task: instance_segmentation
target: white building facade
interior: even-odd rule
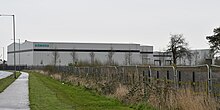
[[[111,61],[116,63],[119,65],[126,65],[147,64],[153,64],[153,46],[142,46],[139,44],[130,44],[108,43],[71,43],[49,42],[35,42],[25,41],[25,42],[19,45],[18,43],[15,44],[16,46],[15,52],[16,54],[16,65],[39,66],[54,65],[55,62],[57,64],[55,65],[67,66],[68,64],[77,62],[82,61],[92,62],[94,60],[102,62],[104,64],[110,60],[111,58]],[[14,65],[14,50],[13,45],[15,45],[13,43],[8,46],[7,63],[9,65]],[[20,50],[19,48],[20,45]]]

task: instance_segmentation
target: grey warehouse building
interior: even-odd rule
[[[109,62],[109,60],[116,63],[120,65],[125,65],[148,64],[153,64],[153,46],[143,46],[139,44],[135,44],[125,43],[124,44],[118,43],[76,43],[54,42],[37,42],[25,41],[25,42],[19,45],[18,43],[15,44],[16,46],[16,65],[39,66],[51,65],[55,64],[65,66],[71,63],[82,61],[92,62],[96,60],[97,61],[99,61],[103,63]],[[15,45],[13,43],[8,46],[7,63],[9,65],[14,65],[13,56],[14,58],[14,50],[13,45]]]

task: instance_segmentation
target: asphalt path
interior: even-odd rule
[[[14,74],[12,72],[0,71],[0,79],[6,78],[7,77],[11,75],[12,74]]]
[[[23,73],[8,87],[1,93],[0,94],[0,110],[30,110],[29,105],[29,97],[28,84],[28,80],[29,74],[24,72],[20,72]]]

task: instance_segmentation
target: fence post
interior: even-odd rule
[[[99,80],[99,78],[100,76],[98,72],[98,68],[96,66],[95,70],[96,78],[97,83]]]
[[[122,66],[119,66],[118,69],[119,82],[122,84],[123,84],[123,73]]]
[[[141,72],[140,75],[138,71],[138,75],[139,85],[141,85]]]
[[[169,82],[169,78],[170,80],[169,73],[169,69],[167,72],[167,77],[166,78],[168,84]]]
[[[89,78],[90,72],[90,68],[88,66],[87,69],[86,78]]]
[[[118,72],[119,74],[118,69],[115,65],[114,67],[115,69],[115,73],[116,75],[114,76],[117,76],[117,80],[119,83],[119,78],[120,80],[119,76]]]
[[[174,66],[172,66],[174,77],[173,81],[174,79],[174,85],[176,86],[176,90],[178,85],[177,84],[177,79],[176,70]]]
[[[159,77],[159,72],[158,70],[156,75],[157,83],[161,82],[160,81],[159,79],[160,75]]]
[[[192,83],[193,91],[195,91],[195,83],[196,85],[195,80],[195,74],[194,70],[192,76],[193,82]]]
[[[103,75],[102,69],[104,68],[100,68],[99,80],[102,80],[102,73]]]
[[[123,67],[122,70],[123,74],[122,72],[123,78],[122,77],[123,80],[123,84],[126,84],[126,76],[125,71],[125,67]]]
[[[210,77],[210,84],[209,82],[210,89],[210,93],[215,92],[213,90],[213,86],[212,73],[212,69],[210,65],[209,75]]]
[[[206,64],[207,70],[208,80],[207,84],[208,82],[207,89],[207,93],[209,96],[212,91],[212,79],[211,70],[208,64]]]
[[[146,88],[146,82],[145,78],[146,80],[145,75],[145,71],[143,71],[143,78],[144,90],[144,100],[145,102],[147,97]]]
[[[152,72],[151,74],[152,70],[151,72],[151,66],[147,67],[149,68],[148,79],[150,84],[151,80],[151,78]]]
[[[181,71],[178,71],[178,84],[180,88],[181,85]]]
[[[138,71],[138,66],[136,65],[136,73],[135,74],[136,76],[138,76],[138,73],[139,71]],[[135,77],[133,76],[133,84],[135,84]],[[134,74],[133,74],[134,75]],[[136,78],[137,78],[137,77]]]
[[[113,79],[112,76],[113,78],[110,68],[107,68],[108,72],[108,82],[113,80]]]
[[[110,70],[111,78],[112,82],[114,79],[115,75],[113,71],[112,72],[112,67],[107,68]]]

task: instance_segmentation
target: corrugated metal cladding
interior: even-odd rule
[[[37,42],[25,41],[24,43],[20,44],[20,51],[19,48],[19,44],[16,43],[16,58],[17,66],[19,63],[19,53],[20,55],[20,65],[37,66],[52,65],[55,63],[58,65],[67,65],[71,63],[84,62],[90,62],[96,61],[104,63],[108,63],[109,61],[114,62],[120,65],[129,65],[144,64],[142,63],[148,64],[152,64],[153,62],[153,46],[143,46],[139,44],[129,44],[123,43],[125,44],[115,43],[81,43],[49,42]],[[8,45],[8,65],[13,65],[13,57],[14,53],[13,44]],[[55,56],[57,60],[55,62]]]

